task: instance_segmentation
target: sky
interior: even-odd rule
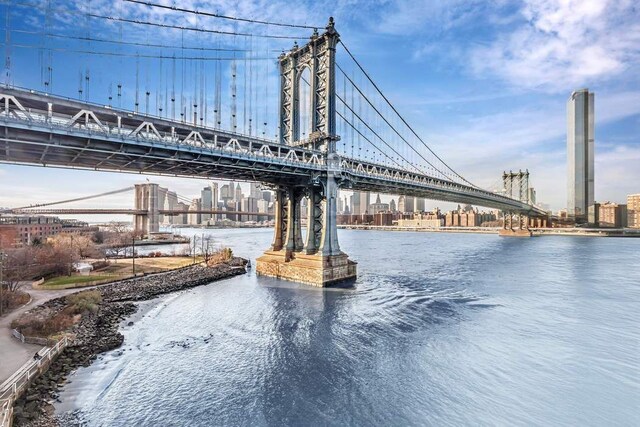
[[[179,2],[181,7],[240,17],[323,27],[331,15],[343,41],[414,129],[453,169],[478,186],[493,190],[499,187],[503,170],[528,169],[539,200],[556,210],[566,207],[566,103],[573,89],[588,88],[595,93],[596,126],[595,200],[625,202],[627,194],[640,193],[640,5],[628,0],[539,0],[482,2],[469,0],[429,1],[339,0],[328,2],[189,0]],[[249,62],[253,92],[239,90],[238,97],[252,100],[253,133],[275,136],[278,82],[274,61],[280,50],[289,48],[294,40],[225,37],[116,23],[102,18],[87,18],[83,13],[232,31],[308,36],[312,30],[272,27],[256,30],[254,25],[154,9],[121,0],[50,0],[48,15],[45,2],[23,0],[0,3],[5,55],[7,47],[7,21],[10,31],[11,84],[43,90],[48,66],[53,66],[52,93],[78,98],[78,83],[90,73],[89,100],[106,103],[110,92],[115,102],[116,84],[124,84],[120,102],[129,109],[135,101],[135,77],[137,68],[140,110],[145,109],[144,91],[151,87],[151,105],[167,105],[172,61],[134,57],[149,52],[137,46],[76,40],[64,36],[123,40],[179,46],[251,47],[254,60]],[[0,164],[0,206],[12,206],[71,198],[125,187],[145,180],[146,176]],[[230,75],[229,61],[178,62],[178,68],[185,66],[186,93],[205,93],[210,106],[215,104],[213,74]],[[205,181],[181,178],[148,177],[188,197],[197,196]],[[100,199],[101,207],[130,207],[133,196],[124,194]],[[154,55],[201,56],[212,54],[195,50],[156,48]],[[88,50],[110,52],[125,56],[102,57],[82,53]],[[247,119],[239,118],[238,129],[247,132]],[[222,105],[229,95],[225,86]],[[228,128],[231,121],[223,117],[223,124]],[[244,54],[227,52],[219,55]]]

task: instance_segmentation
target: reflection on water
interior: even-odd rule
[[[130,328],[126,326],[124,348],[106,354],[90,368],[81,369],[64,391],[60,411],[80,407],[89,425],[425,425],[495,424],[574,425],[640,424],[640,239],[553,238],[511,239],[488,235],[374,232],[340,231],[342,249],[359,262],[359,277],[354,288],[324,290],[249,274],[148,302]],[[231,246],[236,254],[254,259],[270,244],[272,230],[209,230],[219,244]]]

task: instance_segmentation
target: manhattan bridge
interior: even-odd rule
[[[356,277],[356,263],[339,249],[336,219],[338,189],[396,194],[496,208],[505,212],[504,235],[527,235],[529,218],[547,215],[522,197],[509,197],[476,187],[439,157],[405,119],[341,39],[332,17],[324,28],[228,16],[140,0],[120,0],[111,12],[40,3],[5,3],[5,81],[0,90],[0,162],[6,163],[196,178],[257,181],[274,190],[275,224],[272,246],[257,261],[257,273],[321,286]],[[147,232],[158,232],[157,184],[138,186],[136,213]],[[40,88],[22,88],[18,60],[28,58],[27,66],[37,62],[27,51],[37,52],[40,69]],[[60,97],[53,83],[73,76],[77,83],[77,97]],[[19,24],[14,16],[39,15],[44,22],[41,29]],[[94,81],[96,64],[106,64],[112,81]],[[56,31],[61,21],[77,23],[81,30],[72,33]],[[307,226],[303,234],[301,218],[301,200],[307,198]]]

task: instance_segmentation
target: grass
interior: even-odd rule
[[[109,266],[93,274],[87,275],[82,275],[62,276],[49,279],[37,287],[43,289],[62,289],[89,286],[99,284],[110,281],[132,277],[132,264],[131,257],[127,259],[122,259],[112,260]],[[180,268],[189,265],[193,263],[193,257],[160,257],[156,258],[136,258],[136,275],[160,272]],[[195,261],[199,262],[203,261],[203,257],[197,257]]]
[[[74,284],[79,284],[102,280],[105,280],[110,278],[114,278],[114,276],[108,275],[86,275],[81,276],[61,276],[46,280],[41,286],[50,286],[54,287],[59,286],[64,286]]]

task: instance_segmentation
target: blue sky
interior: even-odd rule
[[[634,1],[555,1],[545,0],[480,2],[476,1],[372,1],[342,0],[327,2],[258,1],[254,2],[200,1],[179,1],[181,7],[214,11],[229,15],[322,26],[334,15],[340,36],[396,106],[437,153],[469,180],[488,189],[497,186],[503,170],[528,168],[539,199],[556,210],[566,206],[566,102],[572,90],[587,87],[596,93],[596,200],[624,202],[628,193],[640,193],[640,9]],[[67,1],[51,0],[51,8],[69,13],[50,13],[47,21],[43,13],[46,2],[20,1],[0,4],[0,20],[4,23],[8,9],[12,30],[43,29],[52,34],[120,39],[119,25],[104,20],[83,18],[81,12],[88,7],[96,14],[144,19],[176,25],[205,25],[209,28],[241,30],[253,27],[181,15],[117,0]],[[141,180],[139,175],[74,171],[32,167],[0,165],[0,206],[12,206],[95,193],[123,187]],[[53,93],[77,97],[79,75],[90,69],[90,100],[107,102],[109,84],[114,98],[117,81],[124,82],[123,104],[131,108],[135,83],[135,57],[100,58],[78,53],[57,51],[53,53]],[[14,85],[43,89],[42,69],[49,65],[46,50],[16,47],[18,44],[72,50],[92,49],[134,55],[136,47],[104,44],[60,38],[44,38],[38,34],[12,32],[12,73]],[[124,26],[124,39],[168,44],[214,46],[220,38],[198,34],[185,34],[175,31]],[[274,134],[277,82],[272,61],[256,61],[252,72],[268,81],[269,93],[261,93],[256,103],[268,105],[268,135]],[[204,182],[194,180],[156,177],[150,179],[194,197]],[[157,62],[139,60],[139,86],[157,86]],[[277,50],[291,46],[291,41],[271,41],[268,45],[257,39],[253,41],[257,56],[277,55]],[[126,195],[103,200],[105,205],[125,207],[132,203]],[[279,33],[307,35],[310,30],[269,28],[272,34]],[[247,41],[222,39],[221,45],[241,47]],[[165,89],[170,65],[164,61]],[[256,120],[262,122],[263,113],[254,108]],[[23,3],[41,4],[40,9],[24,7]],[[223,63],[222,73],[229,75],[229,62]]]

